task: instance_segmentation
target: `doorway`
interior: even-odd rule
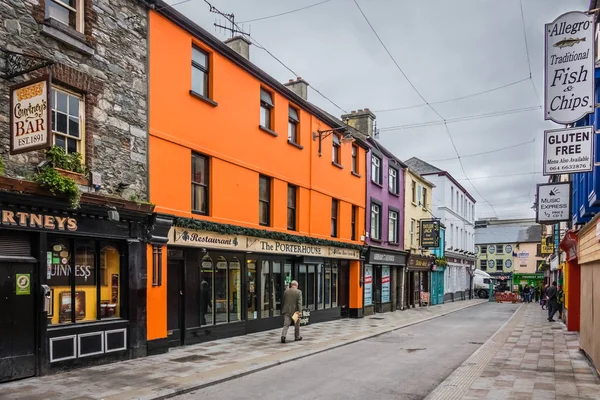
[[[33,281],[34,271],[34,264],[24,263],[0,263],[0,382],[30,377],[34,376],[36,371],[35,334],[35,293]],[[17,278],[19,282],[20,290],[17,290]]]
[[[184,284],[183,280],[184,274],[184,260],[169,260],[167,268],[167,328],[169,347],[184,345],[185,334],[184,315]]]
[[[341,308],[341,318],[349,318],[349,297],[350,277],[349,264],[347,261],[343,261],[339,270],[339,305]]]

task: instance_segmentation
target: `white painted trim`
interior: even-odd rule
[[[69,336],[64,336],[52,338],[49,339],[50,361],[51,363],[66,360],[73,359],[77,358],[76,339],[75,341],[77,335],[67,335]],[[54,341],[58,341],[65,340],[66,339],[72,339],[73,349],[73,356],[65,357],[57,359],[54,359],[53,350],[53,343]]]
[[[100,332],[93,332],[89,333],[81,334],[78,335],[78,358],[81,358],[100,354],[104,354],[104,336],[102,331],[98,331]],[[91,336],[100,336],[101,340],[101,350],[97,352],[92,353],[88,353],[82,354],[81,351],[81,338],[84,337],[89,337]]]
[[[107,342],[107,338],[108,334],[118,333],[121,332],[123,333],[124,341],[124,347],[121,348],[111,349],[110,350],[106,348],[105,351],[107,353],[119,351],[127,350],[127,328],[121,328],[123,329],[118,329],[106,331],[104,331],[104,340],[106,344]]]

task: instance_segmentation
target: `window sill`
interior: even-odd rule
[[[382,240],[381,239],[369,238],[371,241],[378,243],[382,243]]]
[[[218,103],[209,98],[202,95],[192,90],[190,90],[189,93],[194,97],[204,102],[213,107],[217,107],[218,105]]]
[[[351,174],[356,177],[361,178],[361,177],[362,176],[354,171],[352,171]]]
[[[401,244],[400,243],[396,242],[388,242],[388,245],[397,247]]]
[[[389,191],[388,189],[389,194],[394,196],[396,197],[400,197],[400,194],[395,192]]]
[[[269,227],[270,227],[270,224],[259,223],[260,226]]]
[[[207,216],[209,215],[207,214],[209,213],[200,211],[194,210],[192,210],[191,213],[196,215]]]
[[[301,145],[297,143],[293,142],[288,139],[288,144],[301,150],[305,148]]]
[[[332,160],[332,165],[333,165],[340,169],[344,169],[345,168],[341,165],[333,161]]]
[[[259,125],[259,129],[275,137],[278,137],[278,134],[275,132],[267,128],[262,126],[263,125]]]
[[[383,188],[383,185],[382,184],[377,182],[373,180],[370,181],[375,185],[381,187],[379,188]]]
[[[42,33],[66,45],[79,52],[89,56],[94,55],[94,50],[87,41],[85,35],[55,20],[47,18],[42,26]]]
[[[413,201],[411,201],[411,203],[414,207],[418,207],[418,205]]]

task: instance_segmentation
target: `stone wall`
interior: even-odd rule
[[[145,200],[147,195],[147,11],[141,2],[134,0],[83,0],[84,26],[81,33],[56,21],[45,19],[45,0],[0,0],[0,49],[40,56],[54,61],[53,65],[26,75],[6,80],[0,79],[0,154],[4,163],[4,175],[12,177],[31,178],[35,168],[44,158],[42,150],[16,155],[9,155],[9,86],[51,71],[53,83],[83,96],[85,100],[85,163],[89,171],[101,175],[100,193],[120,196],[129,200]],[[0,69],[4,68],[6,61],[4,53],[0,52]]]

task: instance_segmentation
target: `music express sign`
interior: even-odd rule
[[[545,94],[544,109],[545,119],[561,124],[569,124],[594,111],[594,16],[581,12],[569,12],[560,16],[554,21],[546,25],[545,36]]]

